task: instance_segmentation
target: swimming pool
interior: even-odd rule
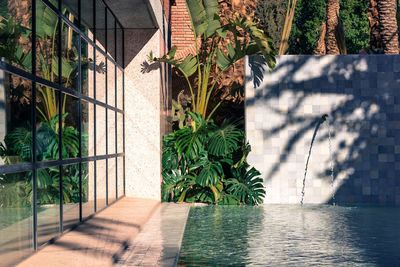
[[[292,205],[266,205],[257,207],[242,207],[220,206],[195,207],[191,208],[186,226],[179,258],[179,265],[186,266],[215,266],[226,265],[245,266],[381,266],[400,266],[400,208],[364,207],[345,207],[322,205],[307,205],[303,207]]]

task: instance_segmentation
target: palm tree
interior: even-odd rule
[[[339,15],[340,5],[339,0],[328,0],[327,3],[327,9],[326,16],[327,14],[326,27],[326,53],[329,54],[336,55],[340,54],[340,50],[338,44],[337,35],[337,31],[339,23]]]
[[[383,51],[386,54],[399,54],[398,30],[397,21],[396,15],[397,15],[397,0],[377,0],[377,4],[379,15],[379,23],[380,33],[382,41]]]
[[[369,5],[368,15],[370,32],[370,49],[375,53],[380,52],[382,49],[382,43],[380,29],[379,18],[379,14],[377,0],[370,0]]]
[[[326,22],[323,22],[322,26],[321,27],[321,31],[319,39],[316,47],[314,51],[314,54],[317,55],[325,55],[326,53],[326,40],[325,42],[326,34]]]

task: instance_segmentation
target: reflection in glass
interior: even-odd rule
[[[122,153],[123,151],[123,114],[118,112],[117,115],[117,153]]]
[[[107,50],[108,54],[115,58],[115,51],[116,47],[115,40],[115,20],[113,16],[109,10],[107,10]]]
[[[86,101],[82,100],[82,133],[81,132],[82,138],[82,157],[93,156],[94,154],[94,144],[95,146],[94,139],[94,106],[93,104]]]
[[[17,1],[12,5],[7,5],[7,1],[0,1],[0,60],[11,64],[27,71],[31,71],[31,63],[32,59],[31,46],[31,5],[26,1]]]
[[[61,44],[62,50],[62,85],[67,88],[70,88],[74,90],[78,90],[78,60],[80,43],[80,39],[79,34],[66,24],[62,21],[62,46]]]
[[[107,62],[107,104],[113,107],[115,107],[116,103],[115,102],[115,66],[109,59]]]
[[[121,68],[117,68],[117,104],[117,108],[121,110],[123,110],[123,73]]]
[[[36,2],[36,29],[37,39],[36,43],[37,49],[37,67],[36,74],[41,77],[50,81],[54,82],[58,82],[58,64],[59,60],[57,51],[60,44],[58,42],[58,23],[59,23],[57,15],[48,7],[40,0]],[[63,78],[66,79],[68,75],[67,73],[63,73]]]
[[[64,15],[66,17],[73,23],[78,26],[79,25],[78,20],[79,1],[77,0],[62,0],[62,12]],[[85,1],[82,2],[91,2],[87,0]]]
[[[79,203],[80,199],[79,180],[79,164],[70,164],[72,165],[63,166],[62,184],[63,192],[62,191],[63,197],[63,226],[64,230],[68,229],[75,225],[79,222]]]
[[[95,117],[96,125],[96,154],[97,156],[106,154],[106,110],[104,107],[97,105],[96,108],[96,119]]]
[[[95,22],[96,28],[96,44],[103,50],[105,50],[105,46],[106,40],[105,42],[106,36],[106,26],[105,24],[106,20],[105,15],[106,17],[106,7],[103,2],[104,1],[95,1],[96,9],[96,24]]]
[[[106,59],[104,55],[100,52],[96,50],[96,79],[96,91],[95,95],[97,100],[106,103],[106,71],[107,73],[106,66]]]
[[[116,189],[117,191],[116,184],[116,158],[111,158],[109,159],[108,160],[108,204],[110,204],[116,200]]]
[[[11,74],[0,69],[0,102],[4,104],[0,111],[0,165],[7,164],[7,165],[31,161],[32,155],[32,142],[31,113],[31,97],[32,83],[27,80]]]
[[[124,196],[123,195],[123,177],[124,173],[123,166],[123,157],[118,157],[117,160],[117,185],[118,197]]]
[[[94,49],[92,45],[88,45],[88,44],[85,40],[81,39],[81,61],[82,59],[81,68],[81,75],[82,83],[81,85],[83,94],[92,98],[94,98],[94,70],[96,69],[93,58],[94,53]]]
[[[106,176],[107,171],[106,166],[106,160],[99,160],[97,161],[96,162],[96,196],[97,196],[96,200],[97,212],[106,206],[106,189],[107,191]]]
[[[108,122],[107,128],[108,130],[108,154],[115,154],[116,150],[115,145],[115,111],[109,109],[107,114]]]
[[[94,163],[95,162],[92,161],[88,162],[82,163],[82,218],[85,219],[94,213],[94,204],[95,200],[94,189],[95,191],[94,184],[95,179],[94,174]]]
[[[7,174],[0,175],[0,254],[1,264],[5,266],[14,266],[17,261],[33,251],[32,242],[32,197],[30,193],[32,189],[32,183],[31,174],[28,172],[23,172],[19,173]]]
[[[81,29],[84,34],[86,34],[92,41],[93,37],[94,26],[93,17],[93,1],[87,0],[83,1],[81,1]]]
[[[39,246],[45,243],[56,236],[59,232],[59,215],[60,193],[59,189],[60,177],[60,168],[57,166],[55,167],[39,169],[37,171],[37,198],[38,212],[37,216],[38,224],[38,244]]]
[[[62,116],[63,121],[62,130],[62,155],[63,159],[74,158],[79,156],[79,111],[79,99],[66,94],[62,94],[63,104],[63,118]]]
[[[116,59],[119,66],[123,66],[123,31],[121,27],[120,27],[118,23],[117,24],[117,30],[116,28],[117,34],[117,38],[116,43],[117,49],[116,53],[117,51]]]
[[[36,88],[37,92],[36,115],[37,116],[36,120],[37,124],[36,129],[36,155],[38,161],[55,160],[59,159],[59,149],[58,145],[59,141],[58,135],[59,131],[59,126],[58,107],[59,105],[58,92],[54,89],[38,84],[37,84]]]

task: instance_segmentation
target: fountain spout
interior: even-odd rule
[[[305,193],[305,187],[306,179],[308,168],[309,161],[311,156],[312,149],[317,133],[321,125],[322,124],[326,121],[328,120],[328,114],[323,114],[319,120],[317,122],[312,138],[308,155],[307,159],[304,173],[302,190],[301,195],[301,199],[300,204],[303,205]],[[329,130],[329,143],[330,141],[330,128]]]

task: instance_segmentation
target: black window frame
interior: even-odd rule
[[[60,97],[64,94],[77,98],[79,102],[78,109],[79,153],[78,157],[74,158],[63,159],[60,150],[60,155],[58,160],[46,161],[42,162],[37,160],[36,153],[36,132],[35,127],[32,127],[32,161],[10,165],[0,165],[0,174],[6,174],[24,172],[32,172],[33,190],[32,198],[33,224],[33,248],[36,252],[38,248],[38,231],[37,214],[38,210],[37,199],[37,170],[52,167],[60,167],[60,182],[59,186],[60,198],[60,216],[59,220],[60,224],[58,237],[65,231],[62,218],[63,210],[62,190],[63,172],[63,167],[72,164],[79,164],[79,188],[80,192],[79,209],[79,221],[75,226],[90,218],[103,209],[108,207],[111,203],[108,203],[108,189],[106,186],[106,206],[99,210],[96,205],[96,182],[97,178],[96,167],[97,160],[106,160],[106,167],[109,159],[115,159],[115,183],[116,201],[125,195],[125,84],[124,61],[124,37],[125,33],[124,28],[113,12],[103,0],[92,0],[93,30],[93,41],[83,31],[81,21],[81,11],[82,1],[91,1],[89,0],[78,0],[78,23],[75,24],[62,14],[62,4],[63,0],[58,0],[58,6],[55,6],[48,0],[32,0],[31,4],[32,20],[32,51],[36,51],[36,2],[40,1],[55,12],[59,21],[64,23],[73,29],[79,36],[79,45],[82,39],[93,47],[94,65],[96,51],[100,51],[106,58],[106,65],[109,60],[114,66],[114,76],[115,82],[114,91],[115,101],[114,105],[110,105],[107,101],[107,82],[106,83],[106,102],[101,102],[96,99],[96,71],[93,72],[93,96],[85,95],[82,91],[82,74],[81,70],[82,56],[82,52],[79,48],[78,55],[78,86],[77,91],[63,86],[60,78],[57,82],[51,82],[36,75],[36,53],[32,53],[32,68],[30,72],[26,71],[6,62],[0,61],[0,70],[19,76],[32,82],[32,103],[36,103],[37,95],[36,84],[41,84],[54,89]],[[111,53],[107,53],[107,39],[106,37],[105,51],[101,49],[96,41],[96,1],[102,1],[104,5],[105,23],[107,23],[107,16],[111,15],[114,19],[115,44],[118,40],[122,43],[122,53],[117,53],[117,45],[113,48],[116,50]],[[96,135],[96,109],[97,105],[106,108],[106,128],[108,122],[109,116],[114,118],[115,132],[114,136],[115,140],[115,149],[113,154],[108,154],[108,131],[106,131],[106,154],[97,156],[96,151],[97,144]],[[94,118],[93,125],[94,123],[94,152],[93,156],[82,156],[82,100],[93,104]],[[83,219],[82,210],[82,165],[93,161],[94,167],[94,171],[93,175],[94,183],[94,207],[93,214]],[[118,131],[117,122],[118,114],[122,114],[122,121],[123,151],[118,154]],[[118,173],[121,169],[123,173],[123,194],[118,196]],[[37,113],[35,104],[31,104],[31,117],[32,125],[36,125],[37,121]],[[118,88],[122,88],[122,110],[117,107],[117,92]],[[122,72],[122,87],[117,86],[117,68],[120,68]],[[122,30],[122,41],[117,39],[117,28]],[[62,143],[62,134],[59,130],[59,147]],[[57,56],[61,59],[61,49],[57,49]],[[118,166],[119,160],[117,159],[122,159],[123,166]],[[61,72],[61,60],[59,60],[59,72]],[[108,172],[106,172],[106,183],[108,183]],[[59,105],[59,114],[62,113],[61,105]],[[57,38],[61,38],[60,30]],[[122,58],[118,58],[118,54],[122,54]],[[55,240],[49,240],[44,245]],[[115,58],[112,58],[111,54],[115,54]],[[107,71],[104,78],[107,80]],[[58,120],[62,120],[61,115]],[[61,27],[61,23],[57,24]]]

